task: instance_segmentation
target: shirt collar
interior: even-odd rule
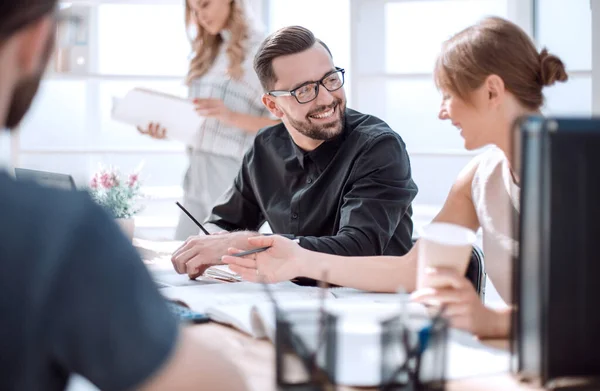
[[[291,137],[290,138],[291,143],[292,143],[295,155],[300,165],[304,169],[306,169],[307,161],[313,161],[321,173],[327,166],[343,142],[346,138],[348,133],[347,114],[345,116],[344,123],[341,134],[333,139],[324,142],[312,151],[307,152],[303,150],[298,146],[296,145]]]

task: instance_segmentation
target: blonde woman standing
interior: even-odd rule
[[[276,123],[269,115],[268,111],[261,102],[262,88],[252,66],[254,55],[264,37],[258,24],[252,19],[246,0],[186,0],[185,19],[193,53],[186,81],[189,88],[189,98],[194,100],[196,112],[206,119],[199,129],[193,143],[186,148],[190,162],[184,181],[184,205],[199,221],[203,221],[209,214],[214,202],[232,184],[245,152],[252,144],[254,136],[259,129]],[[186,216],[181,214],[175,236],[176,239],[183,240],[199,233],[198,227]],[[142,133],[161,139],[168,136],[168,130],[157,123],[150,123],[147,129],[137,129]]]

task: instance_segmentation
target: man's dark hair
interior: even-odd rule
[[[48,15],[55,11],[58,0],[2,0],[0,3],[0,40],[7,38],[23,28]]]
[[[262,43],[258,50],[254,60],[254,69],[259,79],[264,90],[269,91],[277,80],[273,68],[272,63],[274,59],[282,56],[296,54],[311,48],[317,42],[323,46],[331,56],[331,52],[325,43],[315,37],[311,31],[301,26],[291,26],[282,28],[268,36]]]

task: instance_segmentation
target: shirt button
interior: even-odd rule
[[[292,219],[297,219],[298,218],[298,214],[297,213],[293,213],[292,215]]]
[[[311,184],[313,180],[311,179],[313,178],[308,178],[307,181],[308,184]]]

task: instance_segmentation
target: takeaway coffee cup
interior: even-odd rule
[[[476,239],[476,235],[472,230],[458,225],[447,223],[431,223],[423,228],[419,242],[417,285],[417,289],[426,288],[440,288],[448,286],[448,282],[439,277],[434,278],[425,274],[426,268],[435,267],[453,269],[460,275],[464,275],[467,269],[473,245]]]

